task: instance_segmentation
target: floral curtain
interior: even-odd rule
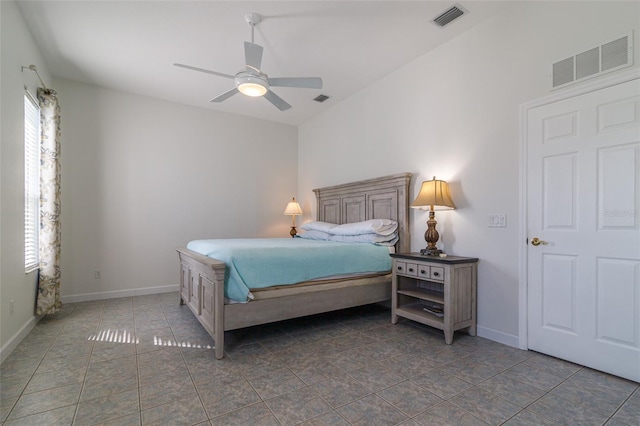
[[[39,87],[37,94],[41,113],[41,147],[40,210],[40,232],[39,236],[40,254],[40,265],[36,311],[37,315],[53,314],[61,308],[60,291],[60,251],[61,245],[60,214],[60,112],[56,91]]]

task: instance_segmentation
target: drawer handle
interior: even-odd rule
[[[398,265],[397,270],[402,271],[403,269],[403,267],[399,266]]]
[[[424,270],[420,270],[421,275],[422,274],[425,274],[427,272]]]
[[[409,272],[413,272],[414,271],[413,268],[409,268]]]
[[[437,277],[440,275],[439,272],[433,272],[433,275]]]

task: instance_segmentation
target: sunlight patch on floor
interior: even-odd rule
[[[107,329],[106,330],[102,330],[97,334],[88,336],[88,340],[93,341],[105,342],[120,343],[124,343],[139,344],[139,340],[133,336],[133,334],[127,330],[121,330],[123,331]]]
[[[104,329],[95,334],[90,335],[87,340],[92,341],[101,342],[118,343],[133,344],[137,345],[140,344],[140,340],[133,335],[129,330],[118,330]],[[207,344],[201,344],[187,341],[177,342],[172,339],[165,339],[158,336],[153,336],[153,342],[154,346],[179,347],[184,348],[207,349],[214,349],[214,346]]]
[[[154,336],[154,345],[159,346],[172,346],[186,348],[209,349],[214,349],[214,347],[210,345],[204,345],[188,342],[177,342],[170,340],[164,340],[158,336]]]

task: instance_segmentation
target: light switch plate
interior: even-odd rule
[[[499,213],[497,214],[490,214],[489,217],[488,226],[491,227],[505,227],[507,226],[506,221],[506,213]]]

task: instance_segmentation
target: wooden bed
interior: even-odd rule
[[[336,280],[311,285],[307,283],[252,292],[256,298],[248,303],[225,304],[224,293],[225,264],[185,248],[178,248],[181,275],[180,292],[180,303],[187,305],[215,341],[215,357],[220,360],[224,355],[224,332],[236,329],[357,306],[391,300],[391,273],[382,275],[348,280]],[[372,219],[390,219],[398,221],[399,240],[395,247],[397,252],[410,252],[409,221],[409,196],[410,172],[322,188],[314,189],[317,202],[317,220],[340,224],[357,222]]]

